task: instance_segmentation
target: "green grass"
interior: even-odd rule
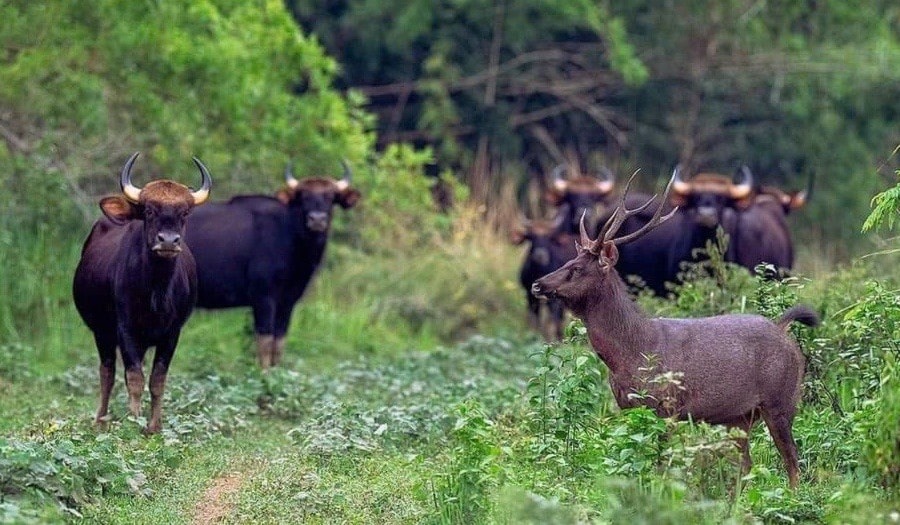
[[[284,366],[263,376],[254,363],[248,311],[196,312],[184,331],[170,374],[161,435],[142,437],[143,421],[128,417],[120,368],[112,402],[110,429],[99,432],[91,423],[97,400],[96,352],[68,297],[68,278],[78,252],[72,246],[56,251],[58,266],[46,278],[0,279],[2,289],[13,293],[0,301],[5,337],[0,353],[0,523],[47,523],[77,520],[93,523],[192,523],[204,507],[220,510],[225,523],[559,523],[888,522],[900,508],[891,446],[896,407],[896,340],[900,339],[900,301],[895,299],[891,267],[858,266],[781,284],[756,281],[724,267],[684,287],[678,301],[640,298],[650,312],[678,316],[757,310],[772,316],[800,299],[823,313],[825,322],[817,331],[797,331],[809,359],[805,399],[794,427],[801,454],[802,487],[790,492],[779,455],[762,426],[750,436],[755,469],[741,479],[735,449],[723,428],[659,419],[647,410],[618,411],[605,380],[606,371],[589,350],[580,324],[569,326],[569,343],[546,347],[524,329],[524,306],[513,282],[518,255],[489,234],[465,226],[444,246],[410,255],[368,254],[337,244],[311,291],[295,312]],[[22,240],[15,270],[38,265],[61,239],[48,237],[34,244]],[[229,481],[218,500],[208,491]]]

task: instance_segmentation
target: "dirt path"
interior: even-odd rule
[[[240,472],[229,472],[213,480],[211,486],[207,488],[203,495],[194,507],[192,523],[196,525],[206,525],[218,523],[228,516],[236,504],[229,496],[235,494],[240,488],[244,481],[244,474]]]

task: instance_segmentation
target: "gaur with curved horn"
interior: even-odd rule
[[[285,186],[274,195],[246,195],[234,197],[228,202],[210,204],[201,209],[188,220],[187,234],[197,261],[199,284],[198,306],[213,309],[249,306],[252,310],[258,362],[263,369],[279,364],[284,353],[291,314],[313,278],[324,256],[335,206],[347,209],[356,205],[362,195],[350,183],[352,173],[347,162],[342,160],[343,178],[321,177],[295,178],[290,162],[284,171]]]
[[[120,174],[120,186],[125,197],[131,202],[135,204],[139,203],[141,195],[142,189],[135,186],[131,181],[131,174],[132,168],[136,160],[140,153],[136,152],[129,157]],[[202,204],[208,199],[212,181],[208,170],[204,164],[196,157],[191,158],[201,173],[201,189],[191,192],[191,195],[194,200],[194,205],[198,205]]]
[[[155,180],[138,189],[131,181],[131,170],[139,154],[135,152],[127,161],[119,176],[122,195],[106,197],[99,202],[105,217],[96,221],[84,245],[73,283],[73,296],[79,314],[93,333],[100,360],[100,404],[96,417],[97,424],[105,424],[115,372],[117,347],[124,365],[130,412],[139,417],[144,386],[143,360],[149,347],[156,347],[150,379],[151,414],[145,431],[151,434],[161,429],[161,404],[169,365],[174,354],[181,329],[193,309],[197,293],[195,260],[183,239],[187,217],[194,208],[208,200],[211,184],[209,172],[199,159],[193,158],[202,175],[202,187],[196,191],[171,180]]]

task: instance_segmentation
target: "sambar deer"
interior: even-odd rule
[[[649,207],[655,196],[638,208],[626,209],[624,194],[620,203],[595,240],[590,238],[582,221],[577,256],[559,269],[535,282],[531,290],[536,296],[559,299],[573,314],[584,321],[592,347],[609,369],[609,382],[618,405],[623,409],[643,405],[653,409],[661,416],[673,416],[740,428],[748,434],[759,417],[764,420],[784,461],[791,488],[796,487],[799,480],[798,452],[792,433],[792,425],[800,395],[805,361],[797,343],[786,331],[793,320],[812,327],[818,324],[817,314],[803,305],[790,308],[775,323],[759,315],[735,314],[689,319],[649,318],[629,296],[624,283],[614,267],[618,257],[618,246],[636,239],[673,216],[678,208],[661,217],[663,206],[658,206],[650,221],[640,229],[616,239],[616,234],[625,219]],[[673,397],[671,384],[655,388],[650,380],[665,372],[679,375],[680,384]],[[747,436],[737,440],[745,472],[751,465]],[[673,184],[670,180],[663,201]],[[642,390],[650,395],[636,396]]]

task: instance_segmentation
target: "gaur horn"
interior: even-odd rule
[[[352,175],[352,172],[346,160],[342,158],[341,163],[344,169],[342,178],[336,183],[338,190],[342,192],[349,189]]]
[[[730,197],[736,200],[745,198],[750,195],[753,189],[753,177],[752,173],[748,167],[745,165],[740,168],[742,179],[740,183],[733,185],[730,189]]]
[[[810,172],[807,188],[797,193],[792,200],[791,204],[793,208],[799,208],[804,206],[808,202],[811,197],[813,190],[815,174]]]
[[[294,177],[293,172],[293,164],[289,161],[285,169],[285,181],[287,186],[291,189],[295,189],[299,185],[299,181]]]
[[[567,181],[563,178],[563,174],[568,168],[567,164],[563,163],[555,167],[552,173],[553,185],[555,189],[561,192],[566,191],[567,187]]]
[[[199,205],[203,203],[208,199],[211,187],[211,177],[209,172],[205,165],[196,157],[192,157],[192,160],[201,172],[201,187],[197,190],[191,192],[194,201],[194,205]]]
[[[692,185],[682,179],[681,174],[682,169],[680,163],[674,167],[674,172],[672,176],[671,188],[676,194],[683,195],[688,195],[691,193]]]
[[[609,168],[605,166],[601,166],[598,171],[601,176],[597,183],[598,190],[605,194],[610,192],[613,190],[615,182],[613,172]]]
[[[141,188],[134,186],[131,182],[131,170],[140,152],[135,152],[127,161],[120,175],[120,185],[123,193],[127,199],[133,203],[138,203],[140,198]]]

